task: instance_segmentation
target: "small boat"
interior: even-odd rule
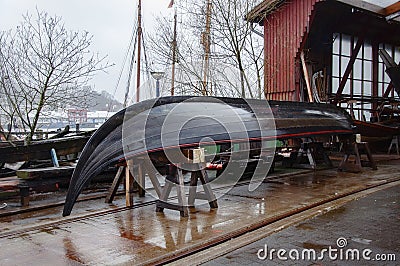
[[[353,121],[357,128],[357,133],[361,134],[362,141],[371,142],[379,145],[373,145],[381,148],[383,147],[387,148],[388,145],[394,136],[400,135],[399,119],[399,112],[396,107],[396,109],[391,109],[384,107],[380,112],[381,122],[366,122],[358,120]],[[390,56],[386,50],[380,48],[379,54],[386,68],[386,72],[390,78],[392,82],[394,88],[397,94],[400,95],[400,67],[395,63],[394,59]],[[387,119],[389,116],[389,120]]]
[[[361,134],[362,140],[368,142],[375,142],[382,141],[386,142],[392,140],[393,136],[400,135],[400,129],[399,127],[391,126],[379,123],[374,123],[361,121],[359,120],[355,120],[354,123],[357,129],[357,133]]]
[[[264,141],[274,141],[278,139],[285,139],[311,137],[327,135],[353,135],[353,122],[350,116],[342,109],[332,105],[312,103],[290,102],[234,98],[210,97],[172,96],[139,102],[117,113],[106,121],[92,136],[82,152],[71,179],[63,213],[63,217],[69,215],[78,196],[84,187],[95,176],[99,174],[110,165],[123,162],[127,159],[148,154],[154,164],[164,166],[171,163],[171,158],[165,154],[172,150],[181,149],[215,144],[220,145],[231,145],[243,143],[260,143]]]

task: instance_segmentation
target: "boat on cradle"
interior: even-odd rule
[[[381,122],[368,122],[357,120],[353,121],[357,128],[357,133],[361,134],[362,140],[369,142],[375,142],[384,144],[379,146],[387,147],[390,142],[394,136],[400,136],[400,126],[399,111],[396,104],[396,109],[390,109],[386,107],[382,104],[379,114]],[[400,66],[395,63],[394,59],[390,56],[386,50],[380,48],[379,54],[384,63],[386,68],[386,72],[390,78],[392,82],[393,87],[397,94],[400,95]],[[387,90],[384,97],[387,97],[390,91],[391,90]],[[395,99],[392,99],[393,102],[396,102]]]
[[[358,120],[355,120],[354,123],[357,129],[356,132],[360,134],[361,134],[362,140],[362,141],[371,142],[383,142],[388,143],[392,140],[393,136],[397,136],[400,135],[400,127],[392,125],[386,125],[382,123],[376,123],[366,122]]]
[[[171,163],[166,154],[171,151],[197,147],[201,145],[231,145],[247,143],[251,146],[261,147],[260,143],[264,141],[274,141],[278,139],[286,139],[335,135],[353,135],[353,121],[346,111],[333,105],[310,103],[274,101],[234,98],[177,96],[171,96],[140,102],[122,110],[107,120],[92,136],[82,152],[72,176],[63,212],[64,217],[69,215],[78,196],[84,187],[95,176],[99,174],[110,165],[121,163],[128,159],[147,155],[159,170]]]

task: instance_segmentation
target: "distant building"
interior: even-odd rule
[[[88,113],[87,109],[68,109],[67,114],[68,112],[68,122],[72,124],[74,123],[77,124],[81,124],[87,122],[87,113]]]
[[[63,111],[64,110],[47,112],[43,114],[38,123],[38,129],[45,131],[56,131],[65,127],[65,126],[69,125],[71,130],[75,130],[77,124],[79,124],[79,130],[86,131],[96,129],[102,125],[107,119],[117,112],[97,111],[88,111],[84,109],[70,109]]]

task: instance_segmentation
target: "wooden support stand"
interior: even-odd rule
[[[338,170],[341,171],[358,172],[362,171],[362,167],[361,154],[364,154],[363,153],[367,155],[368,161],[365,165],[370,167],[374,170],[377,170],[377,167],[374,161],[367,142],[363,142],[357,143],[358,142],[354,142],[350,144],[349,143],[345,143],[344,148],[344,157],[340,164],[339,165]],[[349,159],[351,155],[355,155],[355,160],[353,164],[349,163]]]
[[[139,197],[145,197],[145,177],[143,168],[144,166],[142,160],[137,160],[135,165],[133,160],[127,160],[125,164],[119,167],[112,184],[109,190],[105,200],[106,203],[112,203],[117,191],[119,186],[122,181],[123,177],[123,172],[125,172],[125,183],[126,205],[127,207],[133,206],[133,193],[138,190]],[[133,178],[135,174],[136,178]]]
[[[25,184],[21,184],[18,186],[20,190],[20,199],[21,205],[22,207],[26,207],[29,206],[30,197],[29,186]]]
[[[180,211],[180,215],[183,217],[188,217],[188,212],[186,198],[184,188],[184,179],[182,170],[179,166],[170,165],[170,172],[165,181],[165,185],[162,190],[160,200],[157,201],[156,206],[156,212],[163,212],[164,208],[169,209]],[[168,203],[168,199],[173,187],[176,187],[177,191],[178,204]]]
[[[210,208],[218,208],[217,200],[216,199],[214,193],[213,193],[209,183],[208,175],[205,169],[203,167],[201,170],[197,171],[191,173],[191,177],[189,193],[188,204],[190,207],[194,207],[194,205],[195,199],[199,199],[208,200]],[[201,182],[203,187],[204,192],[202,193],[197,191],[198,178]]]
[[[166,178],[165,185],[162,187],[159,182],[154,171],[148,161],[136,158],[133,160],[128,160],[125,165],[121,165],[118,170],[105,201],[107,203],[112,203],[125,172],[125,186],[126,206],[133,206],[133,192],[137,190],[140,197],[145,197],[145,174],[148,175],[159,198],[156,204],[156,211],[161,213],[165,209],[180,210],[180,215],[184,217],[188,216],[188,206],[194,206],[195,199],[203,199],[208,201],[211,208],[218,208],[217,201],[215,196],[210,186],[207,173],[205,169],[205,164],[201,163],[194,165],[196,170],[192,171],[189,192],[188,201],[186,198],[184,180],[181,165],[171,165],[170,168],[169,174]],[[177,203],[173,203],[167,202],[174,186],[176,188],[178,201]],[[198,179],[200,179],[204,192],[197,192]],[[133,177],[132,172],[133,172],[136,178]]]
[[[307,156],[308,161],[311,168],[315,170],[317,166],[317,162],[321,159],[328,167],[332,167],[332,163],[329,157],[326,153],[324,149],[323,144],[322,142],[303,142],[298,152],[296,161],[296,165],[301,165],[301,161],[305,155],[306,156]]]
[[[395,135],[397,136],[393,136],[390,146],[389,146],[387,154],[389,155],[391,152],[393,146],[395,146],[397,155],[399,156],[400,155],[399,152],[399,138],[400,136],[399,136]]]
[[[211,208],[218,208],[217,201],[215,196],[211,189],[209,182],[207,173],[204,168],[205,164],[198,164],[196,168],[201,170],[192,171],[191,176],[189,192],[188,202],[186,202],[186,197],[184,189],[184,179],[180,165],[172,165],[170,168],[170,175],[166,179],[166,183],[162,190],[160,199],[156,205],[156,212],[163,212],[164,209],[170,209],[180,211],[180,215],[183,217],[188,217],[188,206],[193,207],[195,199],[201,199],[208,200],[209,204]],[[170,194],[174,185],[177,190],[178,203],[171,203],[167,202]],[[197,191],[198,178],[201,181],[204,191],[202,194]]]
[[[112,203],[113,200],[117,192],[119,186],[123,178],[122,172],[123,173],[126,167],[124,166],[119,166],[118,170],[115,176],[112,184],[109,190],[105,200],[105,203]]]

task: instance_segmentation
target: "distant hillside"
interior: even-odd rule
[[[112,95],[105,91],[100,92],[93,91],[93,94],[89,102],[89,105],[88,110],[91,111],[117,111],[122,109],[123,108],[123,104],[114,99]],[[111,106],[110,110],[109,106]]]

